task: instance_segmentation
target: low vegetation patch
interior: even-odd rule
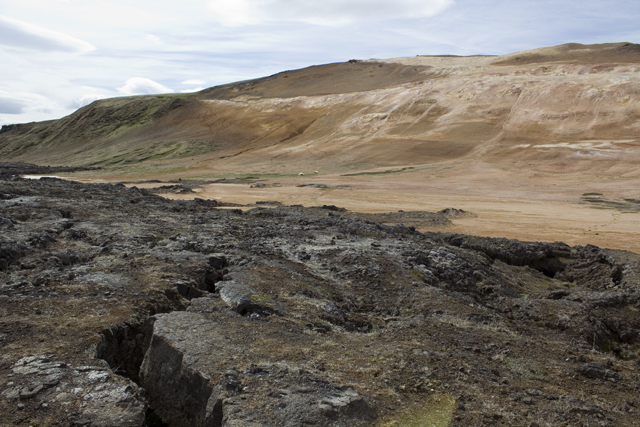
[[[640,212],[640,199],[631,198],[617,199],[606,199],[602,193],[584,193],[579,202],[583,204],[588,204],[597,209],[615,209],[624,212]]]
[[[346,174],[340,175],[343,176],[349,176],[370,175],[378,175],[391,174],[404,172],[408,170],[412,170],[416,168],[414,167],[404,167],[406,168],[397,169],[393,169],[382,171],[366,172],[362,172]]]

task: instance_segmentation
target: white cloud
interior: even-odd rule
[[[70,102],[69,107],[74,110],[88,105],[97,100],[106,98],[107,96],[101,94],[95,93],[90,93],[80,96],[82,97],[77,98]]]
[[[181,84],[192,85],[201,85],[205,84],[205,81],[195,79],[191,79],[189,80],[188,80],[181,82]]]
[[[173,92],[173,90],[161,84],[146,78],[134,77],[127,80],[124,86],[116,89],[121,93],[127,95],[140,95],[147,94],[168,93]]]
[[[453,0],[311,0],[304,1],[298,0],[209,0],[209,8],[223,24],[232,26],[256,24],[271,21],[286,21],[301,22],[322,25],[338,25],[362,21],[431,17],[443,11],[453,4]]]
[[[203,87],[197,87],[197,88],[182,90],[181,89],[181,93],[191,93],[200,91],[204,89]]]
[[[32,120],[38,121],[45,120],[53,115],[60,116],[68,114],[69,110],[60,106],[56,101],[40,94],[29,92],[14,92],[12,93],[0,90],[0,125],[5,124],[21,122]],[[23,119],[28,117],[28,120]]]
[[[22,114],[26,105],[24,101],[9,97],[0,96],[0,114]]]
[[[256,3],[263,3],[249,0],[211,0],[209,3],[209,7],[213,12],[214,14],[223,24],[232,26],[241,25],[255,24],[259,23],[259,17],[257,16]]]
[[[159,45],[160,44],[162,43],[159,37],[156,36],[151,34],[149,34],[144,38],[147,40]]]
[[[26,22],[0,15],[0,44],[10,47],[15,48],[44,51],[47,52],[53,51],[75,53],[85,53],[97,49],[89,43],[66,34],[35,25]]]

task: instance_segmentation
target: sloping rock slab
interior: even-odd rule
[[[251,287],[247,285],[233,281],[228,281],[216,285],[220,293],[221,298],[233,309],[241,315],[253,314],[253,313],[261,315],[277,314],[282,311],[282,306],[278,304],[272,299],[266,295],[257,291]]]
[[[287,360],[287,350],[293,347],[295,336],[284,332],[285,324],[267,320],[251,320],[229,310],[220,300],[208,298],[195,299],[191,311],[155,315],[153,334],[141,368],[141,378],[152,406],[163,421],[172,426],[250,427],[255,426],[360,426],[369,425],[376,416],[363,396],[349,386],[333,384],[325,379],[314,376],[294,364],[294,360]]]
[[[136,384],[113,373],[109,368],[98,366],[84,366],[74,367],[58,360],[52,355],[39,355],[35,356],[27,356],[17,361],[12,367],[11,381],[8,387],[0,392],[1,397],[15,403],[19,411],[27,407],[41,407],[52,413],[59,413],[59,420],[68,423],[65,425],[89,425],[93,427],[109,427],[115,425],[125,427],[138,427],[143,424],[147,407]],[[0,420],[0,425],[4,425]]]

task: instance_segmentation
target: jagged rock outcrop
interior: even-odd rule
[[[152,337],[141,368],[142,384],[149,393],[149,400],[163,420],[173,426],[249,426],[280,425],[294,427],[307,425],[328,426],[351,426],[368,425],[374,418],[374,412],[365,399],[350,386],[330,384],[325,378],[316,377],[279,354],[278,349],[291,348],[299,338],[299,333],[285,332],[281,323],[260,321],[249,326],[240,314],[231,312],[214,299],[202,298],[193,300],[189,311],[157,315],[153,320]]]
[[[115,425],[126,427],[139,427],[144,423],[147,407],[143,396],[138,386],[132,382],[114,374],[104,362],[95,366],[71,366],[52,355],[24,356],[13,364],[9,375],[10,381],[0,395],[4,399],[13,404],[18,411],[24,411],[27,406],[38,407],[48,415],[48,425],[58,425],[60,419],[66,418],[72,426],[84,426],[107,427]]]

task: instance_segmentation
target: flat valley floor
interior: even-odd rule
[[[454,165],[390,167],[351,174],[347,172],[331,173],[304,171],[304,175],[287,175],[272,177],[260,174],[237,175],[221,183],[209,177],[212,171],[193,169],[187,173],[158,176],[114,175],[79,173],[68,178],[86,182],[114,182],[123,181],[141,188],[153,188],[164,184],[143,180],[156,179],[166,182],[190,184],[194,192],[183,194],[166,193],[161,195],[173,199],[191,199],[195,197],[245,205],[263,201],[278,201],[286,205],[298,204],[303,206],[334,205],[356,212],[371,213],[406,211],[425,211],[434,212],[449,208],[463,209],[475,215],[452,219],[452,224],[437,230],[491,237],[503,237],[529,241],[561,241],[571,245],[594,245],[605,248],[629,250],[640,254],[640,178],[603,174],[597,177],[593,174],[523,171],[486,164],[467,164]],[[431,226],[418,227],[419,231],[436,230]],[[243,180],[247,175],[258,179]]]

